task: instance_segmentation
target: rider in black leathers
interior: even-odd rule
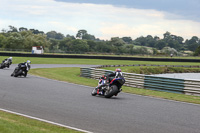
[[[18,69],[22,69],[23,71],[22,75],[26,77],[27,76],[27,72],[30,70],[31,66],[30,65],[31,61],[29,59],[27,62],[21,63],[18,64]],[[13,76],[15,71],[10,75]]]

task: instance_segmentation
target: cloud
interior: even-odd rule
[[[0,0],[0,29],[6,28],[10,25],[17,27],[21,27],[32,28],[44,31],[45,32],[51,31],[53,30],[65,34],[76,35],[79,29],[83,29],[87,30],[89,34],[95,35],[95,37],[103,39],[109,39],[117,36],[121,37],[125,36],[129,36],[133,38],[149,35],[162,37],[162,36],[167,30],[173,34],[184,37],[185,39],[189,39],[193,36],[200,36],[200,23],[194,21],[181,19],[177,19],[182,17],[177,15],[150,9],[140,9],[121,7],[116,7],[112,5],[98,4],[69,3],[65,2],[59,2],[52,0],[33,0],[35,1],[27,0]]]

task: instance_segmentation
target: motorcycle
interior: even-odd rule
[[[24,63],[23,65],[21,65],[15,68],[14,72],[10,75],[16,77],[21,76],[22,76],[26,77],[27,75],[27,73],[30,69],[30,65],[27,65],[27,67]]]
[[[121,88],[124,83],[125,83],[125,79],[123,78],[114,78],[114,80],[113,78],[109,84],[104,86],[104,85],[98,89],[96,91],[96,87],[91,93],[92,96],[100,95],[105,97],[106,98],[111,98],[113,96],[117,96],[119,92],[123,91],[122,90]],[[106,80],[105,79],[101,79],[98,81],[103,83],[101,84],[106,84]]]
[[[7,68],[5,67],[9,68],[12,63],[13,62],[9,60],[5,60],[1,62],[3,63],[0,64],[0,69]]]

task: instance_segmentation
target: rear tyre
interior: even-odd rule
[[[114,95],[116,95],[119,91],[118,92],[118,87],[116,85],[112,85],[108,90],[106,90],[104,94],[105,98],[109,98],[113,96]]]

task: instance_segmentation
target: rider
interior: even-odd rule
[[[10,57],[5,59],[1,62],[4,63],[5,63],[5,64],[8,68],[10,64],[11,66],[12,62],[12,57]]]
[[[20,68],[24,67],[26,68],[22,71],[24,72],[23,75],[26,76],[28,71],[30,70],[31,66],[30,67],[31,62],[32,61],[28,60],[27,61],[23,63],[19,63],[18,65],[18,69],[22,69]],[[13,76],[13,75],[14,74],[10,75]]]
[[[120,68],[116,68],[118,69],[115,69],[115,72],[104,76],[104,75],[100,78],[101,80],[100,80],[98,85],[95,90],[96,90],[96,94],[99,88],[100,89],[102,87],[109,85],[110,82],[115,78],[122,78],[123,76],[123,75]],[[107,81],[104,83],[101,82],[102,80],[103,79]]]
[[[108,75],[107,74],[107,78],[108,82],[110,82],[115,78],[121,78],[123,77],[123,75],[120,68],[116,68],[118,69],[115,69],[115,72]],[[111,77],[115,77],[113,78]]]

